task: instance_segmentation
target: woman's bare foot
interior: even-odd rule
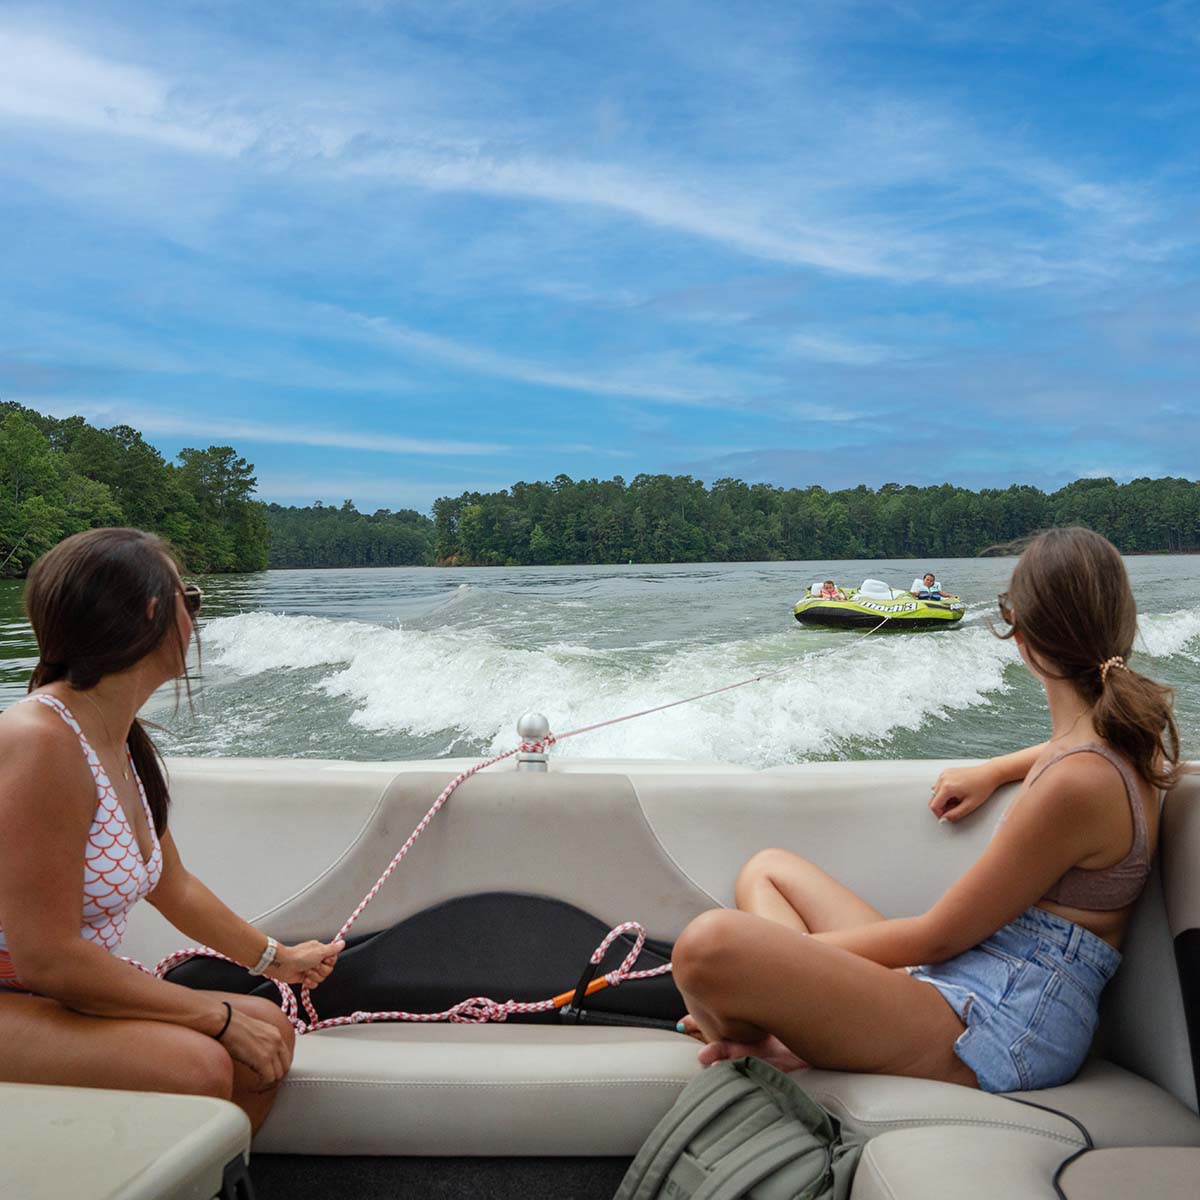
[[[783,1072],[788,1072],[805,1068],[809,1065],[795,1054],[775,1036],[769,1035],[759,1041],[751,1043],[727,1041],[717,1041],[708,1043],[701,1049],[698,1058],[701,1065],[708,1066],[725,1059],[749,1056],[759,1058]]]
[[[726,1059],[750,1056],[760,1058],[780,1070],[786,1072],[805,1068],[810,1065],[796,1055],[776,1037],[769,1035],[759,1041],[751,1043],[736,1042],[723,1040],[704,1043],[698,1057],[701,1065],[707,1066]],[[679,1031],[700,1041],[705,1042],[703,1034],[692,1017],[687,1014],[679,1024]]]

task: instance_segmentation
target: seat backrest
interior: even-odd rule
[[[1133,913],[1122,947],[1123,963],[1105,993],[1096,1048],[1108,1058],[1160,1084],[1196,1112],[1200,1090],[1200,832],[1200,776],[1187,776],[1164,800],[1158,856],[1144,892]]]
[[[332,935],[368,892],[458,768],[436,764],[349,764],[254,760],[213,761],[170,759],[173,800],[171,826],[187,865],[231,907],[284,941]],[[476,775],[455,792],[354,926],[355,935],[380,930],[445,901],[482,892],[512,890],[568,901],[610,925],[638,919],[652,938],[672,941],[693,917],[719,903],[683,873],[649,828],[629,778],[624,773],[522,772],[501,768]],[[133,909],[123,952],[151,963],[183,943],[149,904]]]
[[[1167,798],[1164,807],[1161,840],[1162,877],[1166,919],[1173,946],[1175,963],[1178,974],[1179,996],[1190,1039],[1190,1060],[1192,1071],[1192,1107],[1197,1109],[1197,1098],[1200,1094],[1200,772],[1188,773]]]
[[[1132,917],[1122,946],[1123,962],[1104,994],[1095,1050],[1105,1057],[1159,1084],[1196,1112],[1197,1108],[1196,1082],[1188,1049],[1187,1021],[1165,904],[1163,863],[1160,856]]]
[[[859,594],[867,598],[889,600],[895,597],[896,591],[888,584],[882,581],[870,579],[865,579],[859,590]]]

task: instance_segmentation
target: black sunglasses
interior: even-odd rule
[[[1013,617],[1013,613],[1007,592],[1002,592],[997,597],[1000,615],[1005,622],[1010,625],[1014,624]]]
[[[196,617],[202,609],[203,591],[196,584],[187,584],[182,587],[182,594],[187,611],[192,618]]]

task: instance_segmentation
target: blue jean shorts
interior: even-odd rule
[[[1079,925],[1034,906],[977,946],[946,962],[911,969],[912,976],[935,987],[968,1027],[953,1047],[957,1055],[974,1072],[982,1091],[993,1092],[1033,1090],[1063,1084],[1073,1078],[1087,1056],[1097,1024],[1099,996],[1123,958],[1115,948]]]

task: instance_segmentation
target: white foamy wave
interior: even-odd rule
[[[256,613],[211,621],[205,632],[209,663],[240,675],[304,668],[327,668],[310,687],[352,702],[354,725],[377,733],[404,732],[424,737],[446,731],[498,751],[514,744],[516,717],[531,709],[545,712],[558,732],[711,690],[777,668],[796,656],[797,669],[686,705],[569,740],[554,752],[572,756],[718,760],[764,766],[831,752],[847,739],[882,740],[901,729],[913,730],[962,708],[989,704],[991,695],[1005,690],[1004,670],[1017,659],[1013,647],[980,629],[916,636],[875,637],[826,651],[801,651],[794,634],[647,654],[644,650],[606,651],[561,642],[536,649],[513,647],[476,630],[440,633],[310,617]]]
[[[1200,637],[1200,609],[1190,609],[1161,614],[1144,614],[1140,617],[1138,636],[1135,642],[1135,649],[1156,658],[1165,658],[1179,655],[1200,663],[1200,646],[1196,645]]]
[[[335,621],[324,618],[256,612],[208,621],[204,631],[204,651],[207,662],[225,667],[240,675],[251,675],[270,670],[307,668],[349,662],[357,655],[365,642],[387,631],[376,625],[351,621]]]

